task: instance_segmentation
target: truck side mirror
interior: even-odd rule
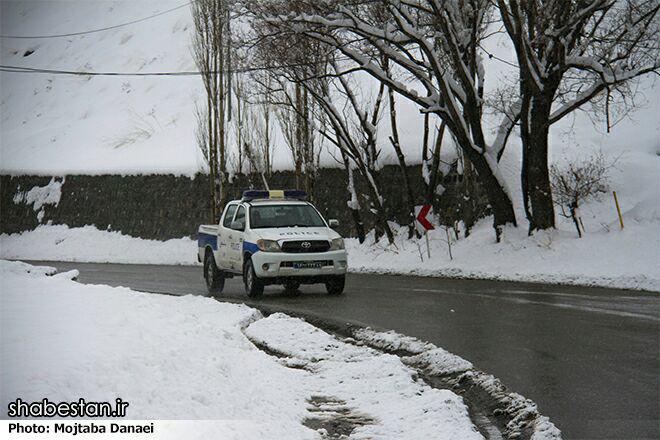
[[[339,221],[336,219],[329,219],[329,227],[331,228],[335,228],[339,226]]]
[[[244,221],[240,220],[233,220],[231,224],[231,229],[237,230],[240,231],[244,231],[245,227]]]

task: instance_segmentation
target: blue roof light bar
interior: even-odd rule
[[[304,201],[307,200],[307,192],[300,190],[247,190],[243,192],[242,201],[250,201],[258,199],[291,199]]]

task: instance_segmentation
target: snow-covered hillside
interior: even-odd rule
[[[0,76],[2,91],[2,147],[1,152],[2,172],[39,174],[166,173],[192,174],[200,168],[201,161],[193,141],[194,101],[202,88],[198,77],[96,77],[16,73],[3,72]],[[187,6],[146,21],[104,32],[71,37],[43,39],[2,39],[2,65],[81,71],[129,72],[195,71],[189,48],[192,16]],[[1,2],[2,35],[48,35],[81,31],[124,23],[181,5],[184,1],[141,1],[135,2],[81,1]]]
[[[195,76],[95,77],[1,72],[1,120],[0,172],[16,174],[45,174],[160,173],[193,174],[203,166],[194,141],[194,101],[202,96],[202,82]],[[41,39],[0,39],[2,65],[81,71],[112,72],[175,72],[196,70],[189,48],[193,27],[189,8],[186,6],[142,22],[106,31],[72,37]],[[0,1],[2,35],[50,35],[96,29],[133,21],[186,4],[184,0],[96,1],[73,0],[69,1]],[[551,139],[553,158],[562,157],[564,150],[571,155],[603,146],[614,151],[633,150],[657,151],[660,145],[658,88],[650,89],[650,80],[643,83],[643,93],[637,101],[644,107],[616,126],[611,134],[605,135],[603,126],[596,128],[584,114],[578,114],[553,128]],[[398,98],[401,138],[410,162],[419,161],[422,119],[417,109],[403,98]],[[494,90],[503,78],[511,78],[511,68],[501,61],[489,58],[486,62],[486,90]],[[394,154],[388,140],[389,130],[387,118],[382,119],[380,138],[383,149],[382,162],[395,162]],[[489,50],[505,60],[514,60],[504,36],[489,40]],[[275,168],[290,167],[289,154],[276,130]],[[336,164],[327,153],[323,155],[326,165]],[[514,138],[509,150],[517,150],[518,144]],[[513,177],[510,185],[517,186],[517,178]],[[371,82],[361,80],[367,89]],[[516,162],[516,154],[509,161]]]

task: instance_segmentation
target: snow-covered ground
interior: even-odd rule
[[[148,240],[132,237],[113,231],[103,231],[91,226],[71,229],[64,225],[40,225],[34,230],[12,235],[0,234],[0,258],[13,259],[113,263],[140,264],[187,265],[197,264],[197,242],[186,237],[164,241]]]
[[[328,420],[340,421],[354,428],[350,438],[417,438],[468,439],[482,438],[471,422],[463,399],[451,391],[430,388],[398,357],[343,341],[299,319],[277,313],[265,318],[256,310],[246,306],[218,302],[210,298],[161,296],[101,285],[83,285],[73,281],[78,271],[53,275],[53,268],[32,266],[18,262],[0,261],[1,336],[0,395],[3,406],[19,396],[25,401],[73,401],[81,397],[95,401],[113,401],[117,396],[130,403],[127,414],[129,419],[184,419],[227,420],[218,427],[221,438],[321,438]],[[463,371],[471,365],[465,361],[453,371]]]

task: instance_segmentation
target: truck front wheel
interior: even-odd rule
[[[345,275],[338,275],[331,278],[327,280],[325,284],[327,293],[331,295],[339,295],[343,293],[345,286]]]
[[[250,258],[245,262],[244,273],[244,279],[245,289],[248,297],[258,297],[263,294],[264,286],[263,282],[258,278],[254,270],[253,264]]]
[[[222,272],[218,269],[213,256],[212,252],[207,252],[205,256],[204,265],[204,275],[206,282],[208,292],[214,295],[221,294],[224,287],[225,280]]]

